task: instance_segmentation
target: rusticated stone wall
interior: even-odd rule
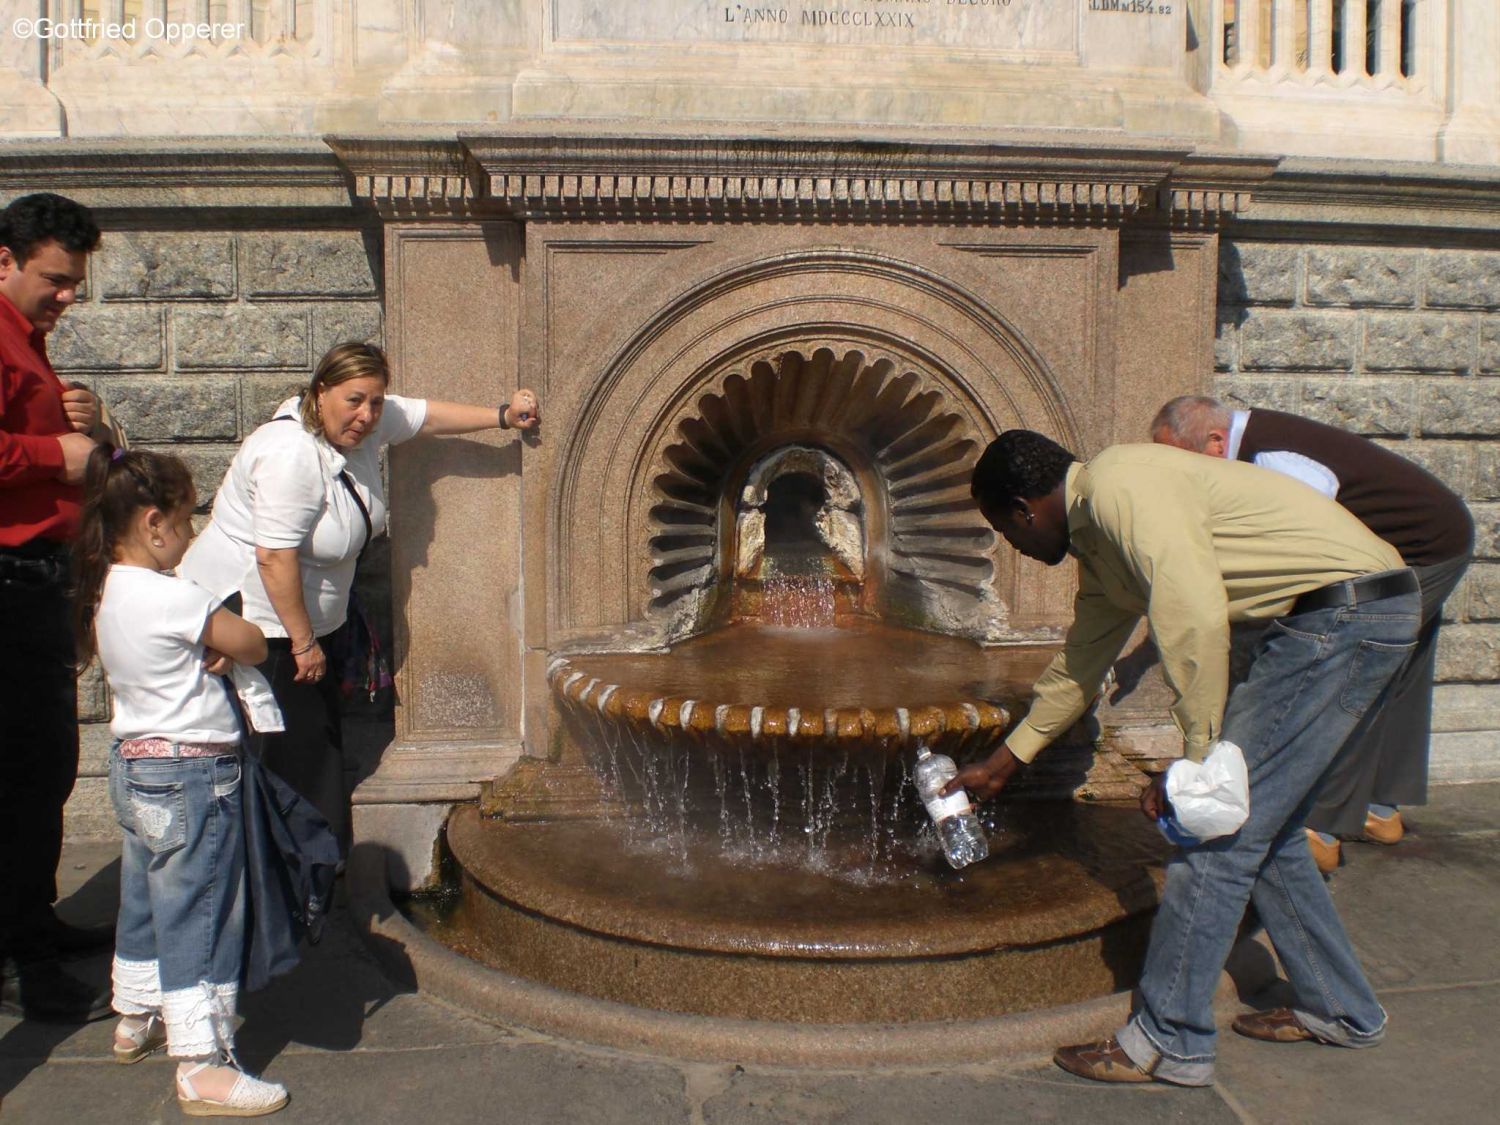
[[[202,510],[206,511],[241,440],[267,419],[280,401],[306,384],[317,358],[332,344],[349,339],[380,341],[382,330],[380,235],[353,228],[282,231],[261,229],[125,230],[103,217],[104,239],[91,259],[84,297],[62,318],[47,344],[59,376],[95,388],[122,422],[134,447],[170,450],[190,465]],[[114,832],[104,791],[109,703],[96,667],[80,681],[83,756],[77,793],[68,810],[70,836],[107,836]],[[388,616],[388,583],[375,605]]]
[[[1224,239],[1221,243],[1214,382],[1217,395],[1234,404],[1290,411],[1367,435],[1429,469],[1467,499],[1476,522],[1476,562],[1446,606],[1447,625],[1440,638],[1434,776],[1461,779],[1494,734],[1479,734],[1500,722],[1500,553],[1500,249]]]

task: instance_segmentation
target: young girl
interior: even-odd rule
[[[116,1060],[132,1063],[164,1045],[179,1062],[176,1077],[179,1105],[190,1116],[256,1116],[277,1111],[289,1100],[284,1087],[242,1073],[232,1051],[233,1023],[245,941],[245,853],[240,792],[240,729],[224,685],[206,666],[222,669],[231,661],[254,665],[266,656],[266,641],[257,627],[223,608],[209,592],[172,574],[193,537],[194,486],[185,464],[173,456],[99,446],[89,458],[76,556],[79,659],[97,654],[115,699],[111,731],[120,742],[110,762],[110,793],[124,834],[120,905],[113,972],[113,1007],[123,1015],[113,1041]]]

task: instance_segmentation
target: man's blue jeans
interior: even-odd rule
[[[1420,607],[1416,592],[1369,602],[1285,616],[1273,622],[1258,645],[1248,678],[1232,692],[1224,715],[1223,738],[1242,747],[1250,774],[1250,812],[1238,833],[1176,852],[1168,863],[1166,886],[1153,927],[1136,1010],[1117,1039],[1133,1061],[1162,1079],[1187,1086],[1212,1082],[1216,1037],[1212,998],[1248,901],[1252,900],[1296,993],[1295,1014],[1321,1040],[1348,1046],[1372,1046],[1383,1036],[1386,1017],[1359,965],[1307,844],[1304,821],[1315,800],[1319,781],[1337,752],[1374,714],[1386,688],[1415,646]]]
[[[121,759],[117,751],[110,756],[110,792],[124,836],[113,980],[115,1008],[126,1015],[160,1011],[167,1028],[169,1053],[176,1057],[203,1057],[232,1044],[232,1022],[242,968],[245,934],[245,853],[241,799],[241,764],[237,753],[208,757]]]

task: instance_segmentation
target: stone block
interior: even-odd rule
[[[405,893],[429,889],[438,881],[437,843],[450,809],[446,804],[356,804],[353,809],[353,831],[357,846],[381,849],[386,858],[387,875],[392,889]]]
[[[109,691],[100,666],[96,660],[90,663],[77,679],[77,695],[78,717],[80,723],[90,723],[107,722],[111,714]]]
[[[314,365],[325,352],[336,344],[350,341],[381,344],[383,335],[382,310],[379,302],[331,302],[312,309],[313,340],[312,357]]]
[[[1458,624],[1445,627],[1439,632],[1436,680],[1440,682],[1480,682],[1500,679],[1500,626],[1485,624]]]
[[[119,841],[120,830],[108,793],[107,779],[103,777],[79,777],[64,808],[63,826],[64,836],[69,842],[100,841]]]
[[[1367,370],[1466,371],[1476,366],[1476,335],[1473,315],[1458,313],[1411,313],[1370,313],[1366,322],[1364,365]]]
[[[1252,379],[1239,376],[1221,376],[1216,378],[1213,387],[1213,395],[1234,409],[1271,409],[1294,413],[1299,410],[1300,385],[1298,380],[1291,378]]]
[[[1218,299],[1221,303],[1240,304],[1292,304],[1297,294],[1297,269],[1300,247],[1290,244],[1220,241],[1218,271]]]
[[[1422,255],[1417,251],[1402,251],[1377,248],[1309,247],[1306,259],[1306,302],[1310,305],[1348,306],[1412,306],[1417,302]]]
[[[1426,436],[1500,435],[1500,389],[1495,380],[1477,379],[1446,379],[1426,381],[1419,384],[1420,420],[1421,432]]]
[[[1433,731],[1453,732],[1464,731],[1491,731],[1495,729],[1500,712],[1500,684],[1467,685],[1459,684],[1435,688],[1433,695]]]
[[[1475,558],[1481,560],[1500,559],[1500,504],[1492,503],[1471,503],[1469,507],[1475,523]]]
[[[1411,432],[1413,420],[1413,389],[1410,380],[1338,379],[1306,379],[1303,384],[1301,413],[1312,419],[1362,434],[1403,435]]]
[[[112,234],[105,239],[96,258],[95,275],[104,300],[192,298],[210,300],[231,298],[235,289],[234,238],[227,234],[141,232]]]
[[[1466,611],[1469,621],[1482,622],[1500,621],[1500,565],[1492,563],[1475,563],[1471,568],[1466,578],[1469,594]]]
[[[1433,734],[1429,748],[1429,781],[1434,784],[1451,784],[1477,782],[1490,782],[1500,775],[1500,745],[1493,730],[1438,733]]]
[[[1354,317],[1335,313],[1315,313],[1254,309],[1249,312],[1239,331],[1241,369],[1264,370],[1348,370],[1353,366],[1358,322]]]
[[[1500,372],[1500,316],[1482,317],[1480,336],[1480,369],[1486,372]]]
[[[57,370],[155,370],[163,367],[164,353],[161,311],[152,308],[106,307],[92,303],[71,310],[62,317],[48,339],[49,357]]]
[[[1235,367],[1237,351],[1236,347],[1240,310],[1219,307],[1216,319],[1214,345],[1214,366],[1217,371],[1230,371]]]
[[[1454,588],[1441,607],[1440,619],[1444,625],[1467,620],[1470,581],[1467,573]]]
[[[235,445],[196,445],[180,444],[156,448],[179,457],[187,464],[194,481],[199,512],[207,512],[237,450]]]
[[[1475,442],[1442,442],[1418,440],[1380,441],[1384,447],[1426,469],[1461,496],[1470,496],[1472,487]]]
[[[233,379],[203,377],[190,379],[150,376],[105,380],[101,385],[101,392],[130,437],[135,441],[154,442],[177,440],[232,440],[238,436],[238,395]]]
[[[276,408],[287,399],[305,390],[309,381],[309,376],[303,373],[289,372],[275,375],[246,375],[241,380],[241,402],[240,415],[242,427],[241,438],[247,436],[256,428],[270,420]]]
[[[186,308],[174,310],[175,347],[174,362],[177,369],[309,368],[307,314],[303,309],[251,306],[228,306],[220,308]]]
[[[244,257],[246,293],[252,297],[321,296],[372,296],[377,292],[374,271],[364,235],[358,231],[332,232],[249,232],[241,236]]]
[[[1426,305],[1433,307],[1480,308],[1500,309],[1500,251],[1443,251],[1431,254],[1428,259],[1426,289]]]
[[[1472,486],[1468,495],[1475,500],[1500,499],[1500,446],[1490,445],[1478,445],[1475,449],[1475,468]]]

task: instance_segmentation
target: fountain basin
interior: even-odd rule
[[[802,745],[909,747],[916,738],[958,758],[993,746],[1056,650],[1046,646],[983,647],[962,638],[861,621],[829,629],[784,628],[738,623],[685,641],[662,653],[585,654],[555,657],[548,665],[549,682],[566,713],[631,726],[648,733],[686,735],[745,744],[778,742]]]
[[[461,872],[462,897],[438,934],[451,947],[493,967],[584,995],[662,1011],[798,1023],[900,1023],[979,1018],[1058,1005],[1121,990],[1133,983],[1143,957],[1164,843],[1135,807],[1029,802],[1005,807],[989,860],[960,872],[948,871],[934,851],[851,878],[851,865],[836,858],[819,869],[791,862],[749,861],[706,847],[679,851],[641,845],[624,819],[513,823],[484,819],[475,808],[459,808],[449,823],[448,844]]]

